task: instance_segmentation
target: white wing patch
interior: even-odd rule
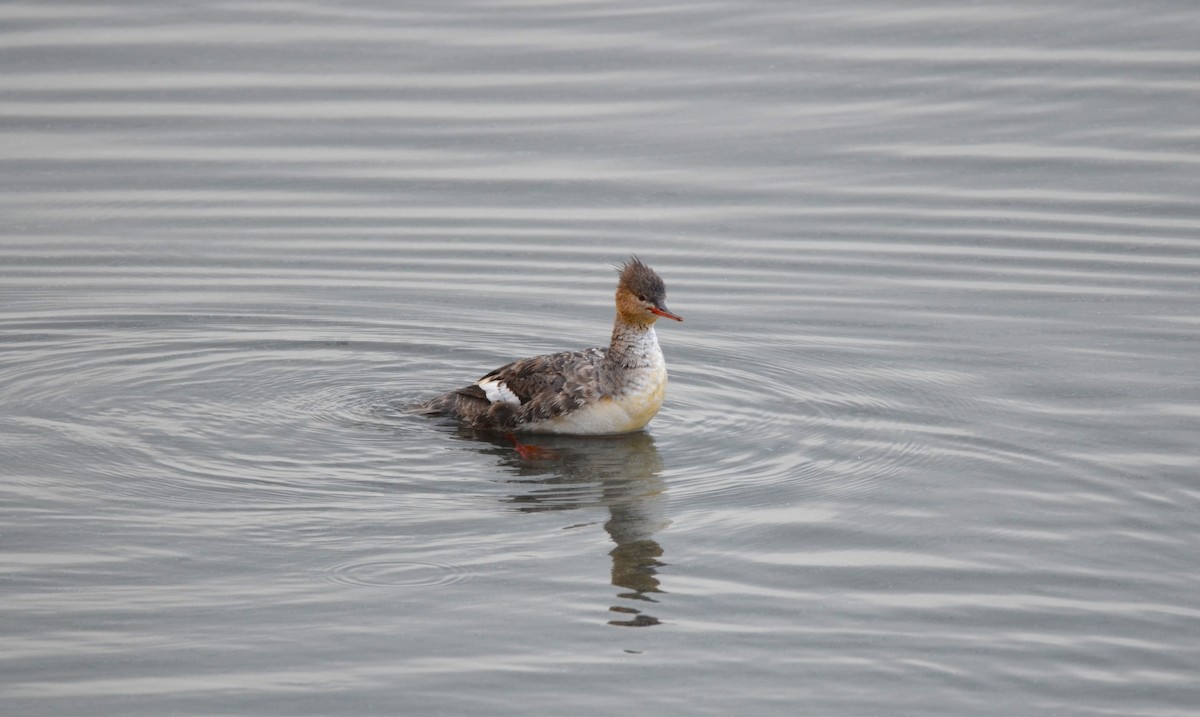
[[[476,383],[484,390],[487,399],[494,404],[500,402],[508,403],[517,406],[521,405],[520,399],[507,387],[503,381],[497,380],[481,380]]]

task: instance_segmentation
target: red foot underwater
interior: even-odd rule
[[[524,444],[519,441],[513,433],[508,433],[507,437],[512,443],[515,449],[522,459],[529,460],[535,460],[539,459],[543,460],[557,457],[557,452],[550,449],[528,444]]]

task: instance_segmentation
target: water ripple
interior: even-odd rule
[[[1180,714],[1196,705],[1200,14],[1186,2],[1078,7],[1053,3],[0,4],[0,615],[9,711],[32,716],[77,713],[551,713],[577,693],[586,714],[644,708],[650,687],[612,696],[633,671],[653,689],[653,700],[719,713],[778,711],[801,702],[820,714]],[[533,439],[548,455],[532,460],[502,437],[481,435],[409,414],[411,403],[477,377],[516,357],[605,343],[611,323],[613,264],[636,252],[661,272],[684,323],[661,328],[671,376],[666,405],[645,434]]]
[[[409,590],[424,590],[446,588],[470,579],[471,575],[461,568],[453,565],[432,562],[408,560],[359,560],[336,565],[326,569],[324,575],[328,581],[335,584],[359,587],[390,588]]]

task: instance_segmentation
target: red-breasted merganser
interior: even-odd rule
[[[427,401],[417,409],[424,414],[453,416],[475,428],[538,433],[583,434],[612,434],[639,431],[657,414],[663,402],[667,381],[666,364],[653,327],[659,316],[679,321],[684,320],[665,307],[665,284],[651,268],[634,257],[619,268],[620,277],[616,292],[616,317],[609,346],[537,356],[512,362],[483,376],[477,382]]]

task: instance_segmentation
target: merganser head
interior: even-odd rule
[[[620,277],[616,294],[617,313],[627,322],[638,324],[653,324],[659,316],[683,322],[681,317],[669,311],[665,304],[665,286],[663,281],[650,267],[643,263],[635,256],[619,267]]]

